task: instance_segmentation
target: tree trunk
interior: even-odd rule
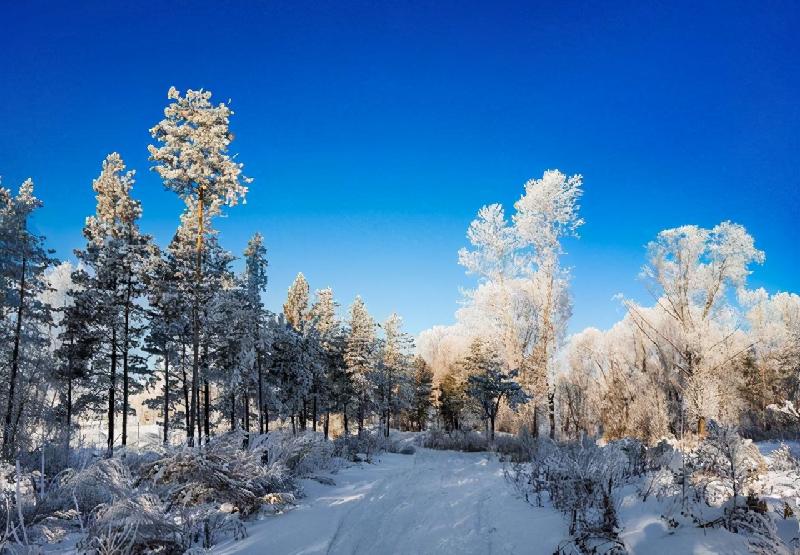
[[[185,428],[187,436],[187,445],[188,443],[190,424],[190,400],[189,385],[187,377],[185,361],[186,359],[186,344],[182,340],[181,365],[182,381],[184,400],[184,406]]]
[[[111,353],[110,385],[109,389],[108,416],[108,427],[107,450],[107,455],[110,457],[113,453],[115,418],[115,398],[117,365],[116,332],[116,327],[112,326]]]
[[[324,439],[327,440],[329,439],[329,430],[330,412],[326,410],[325,414],[323,427]]]
[[[556,429],[555,424],[555,392],[548,392],[548,404],[549,426],[550,427],[549,434],[551,440],[555,440],[555,433]]]
[[[6,410],[3,443],[3,451],[6,458],[9,459],[13,458],[15,447],[15,441],[12,435],[12,419],[13,409],[15,402],[15,389],[19,367],[21,336],[24,309],[26,281],[27,259],[25,250],[23,245],[20,283],[19,292],[19,305],[17,311],[17,317],[15,325],[15,330],[11,364],[11,370],[9,378],[9,393]]]
[[[124,315],[123,344],[122,354],[123,372],[123,396],[122,419],[122,430],[121,445],[127,446],[127,432],[129,401],[129,345],[131,300],[132,292],[132,270],[129,265],[127,276]]]
[[[346,403],[343,407],[343,411],[342,413],[343,417],[343,421],[344,435],[347,436],[349,435],[348,417],[347,412],[347,405]]]
[[[313,397],[312,404],[312,428],[313,432],[317,432],[317,393],[315,392]]]
[[[69,368],[67,388],[66,413],[66,462],[69,466],[70,443],[71,437],[72,407],[72,383],[73,379],[72,374],[72,366],[70,362]]]
[[[205,440],[207,444],[210,437],[210,386],[209,382],[206,378],[204,381],[204,426]]]
[[[249,393],[247,389],[245,388],[243,396],[243,428],[246,433],[249,433],[250,429],[250,408]]]
[[[199,298],[203,275],[202,266],[202,254],[204,242],[204,187],[200,186],[198,190],[198,228],[196,240],[196,265],[195,288],[192,312],[192,345],[193,351],[191,397],[190,424],[188,438],[188,443],[190,447],[194,446],[194,427],[197,420],[198,426],[198,436],[200,431],[199,420],[199,375],[200,341],[200,315]]]
[[[265,434],[265,427],[263,389],[263,373],[261,361],[260,352],[257,352],[256,360],[258,381],[258,396],[259,418],[259,434]]]
[[[495,434],[495,415],[491,415],[489,420],[490,422],[490,443],[494,444]]]
[[[230,430],[231,432],[235,431],[236,427],[236,412],[235,395],[235,391],[231,391],[230,400]]]
[[[163,414],[164,412],[163,421],[163,441],[164,445],[168,445],[169,431],[169,389],[170,385],[169,380],[169,351],[165,348],[164,365],[164,374],[165,378],[164,389],[164,403]]]

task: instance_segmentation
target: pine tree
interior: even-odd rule
[[[411,422],[415,424],[418,431],[424,431],[433,402],[432,398],[433,392],[433,371],[421,356],[415,356],[413,363],[414,374],[413,377],[413,398],[412,405],[410,410]]]
[[[142,213],[140,203],[129,196],[134,182],[134,171],[125,172],[125,166],[118,153],[111,153],[103,163],[101,174],[93,183],[97,201],[96,215],[87,218],[83,232],[87,242],[85,250],[79,250],[75,253],[88,270],[75,272],[73,279],[81,289],[76,298],[82,313],[96,315],[89,325],[95,329],[89,335],[101,335],[109,358],[107,390],[108,412],[108,453],[113,450],[117,404],[119,358],[122,364],[122,444],[126,444],[130,392],[143,386],[137,375],[146,376],[147,368],[142,357],[137,352],[144,329],[141,324],[143,313],[137,300],[144,292],[143,269],[151,248],[150,238],[140,233],[137,222]]]
[[[363,432],[365,420],[369,415],[372,401],[372,385],[370,379],[370,375],[375,365],[374,357],[376,348],[375,323],[369,314],[361,297],[357,296],[350,308],[344,360],[352,381],[359,436]]]
[[[245,263],[245,271],[244,282],[249,312],[249,318],[254,340],[259,420],[259,433],[264,434],[268,427],[268,420],[266,407],[264,374],[264,360],[266,352],[264,319],[266,315],[261,296],[268,282],[267,271],[268,264],[266,256],[266,249],[263,244],[263,236],[257,232],[249,241],[244,253]]]
[[[320,402],[324,413],[323,430],[325,439],[329,437],[330,415],[342,406],[344,399],[348,396],[351,389],[343,358],[344,348],[344,340],[342,327],[336,316],[336,304],[331,287],[315,291],[316,299],[309,312],[309,320],[319,336],[321,355],[321,371],[315,375],[315,403]]]
[[[309,286],[305,278],[302,273],[299,272],[288,291],[287,300],[283,307],[283,313],[288,324],[300,335],[308,335],[312,330],[306,325],[308,317]],[[299,413],[299,422],[301,430],[305,430],[306,427],[308,408],[307,398],[303,398],[301,402],[301,409]],[[313,399],[311,405],[316,406]],[[313,426],[316,428],[316,421]],[[313,390],[308,392],[313,394]]]
[[[288,291],[287,300],[283,307],[283,312],[288,323],[297,330],[301,330],[308,316],[309,290],[309,285],[302,273],[299,272]]]
[[[373,374],[384,426],[384,436],[388,437],[392,415],[407,407],[411,396],[410,351],[413,346],[413,341],[409,335],[402,331],[402,318],[394,312],[384,324],[384,338],[381,363]]]
[[[471,346],[469,355],[464,359],[463,365],[468,378],[468,394],[477,401],[488,424],[490,442],[494,442],[495,422],[501,403],[505,400],[512,409],[528,400],[519,383],[515,381],[517,371],[506,371],[503,363],[497,353],[487,348],[480,339],[476,339]]]
[[[44,245],[44,238],[33,233],[29,230],[31,216],[43,205],[34,194],[33,182],[29,179],[21,185],[16,196],[12,196],[10,191],[0,188],[2,223],[0,227],[0,269],[2,273],[3,295],[0,313],[3,317],[3,341],[8,349],[8,373],[4,380],[8,387],[5,402],[2,452],[4,457],[12,459],[18,449],[18,434],[26,403],[26,397],[34,393],[24,388],[33,384],[42,370],[40,366],[47,352],[47,330],[51,322],[50,308],[40,298],[48,287],[45,271],[56,262]]]
[[[189,415],[188,444],[194,446],[194,426],[199,407],[199,380],[201,348],[201,301],[199,289],[205,282],[204,257],[204,244],[207,239],[207,228],[210,218],[218,214],[223,204],[233,206],[245,197],[250,179],[241,175],[242,164],[234,162],[228,151],[233,135],[229,129],[229,118],[233,113],[225,103],[211,105],[211,92],[188,90],[184,97],[173,86],[168,93],[168,98],[173,101],[164,110],[165,118],[150,130],[152,137],[164,146],[149,145],[150,159],[155,162],[154,170],[162,177],[166,188],[178,194],[187,205],[187,213],[194,217],[195,258],[192,303],[192,371],[191,404]]]

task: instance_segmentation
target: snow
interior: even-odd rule
[[[337,485],[328,487],[312,480],[304,480],[306,496],[296,508],[282,515],[270,516],[248,526],[249,537],[237,542],[230,541],[216,547],[215,552],[224,555],[343,553],[353,554],[428,553],[531,553],[552,554],[567,532],[561,514],[551,509],[533,507],[515,496],[503,476],[502,464],[491,454],[417,449],[415,455],[383,454],[374,463],[354,466],[331,475]]]

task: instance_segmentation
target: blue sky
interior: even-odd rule
[[[745,225],[768,256],[750,282],[771,290],[800,290],[798,235],[800,155],[800,48],[796,37],[800,8],[793,2],[474,3],[470,2],[188,2],[6,3],[0,16],[0,171],[4,185],[14,187],[31,175],[46,205],[35,223],[63,259],[80,244],[83,219],[95,210],[91,184],[106,153],[117,150],[139,177],[134,192],[144,205],[143,229],[165,244],[177,224],[181,201],[163,188],[147,162],[148,129],[161,118],[168,87],[211,89],[218,100],[233,99],[234,148],[254,182],[246,206],[235,207],[219,225],[224,246],[239,254],[254,230],[265,234],[270,261],[269,306],[277,310],[294,275],[303,270],[314,289],[330,285],[344,308],[358,292],[380,320],[396,309],[412,332],[452,320],[461,287],[472,284],[456,261],[468,224],[481,204],[501,202],[510,207],[526,180],[550,168],[585,175],[582,239],[569,242],[566,263],[573,267],[575,312],[570,329],[610,325],[622,315],[613,294],[641,295],[636,278],[647,242],[661,229],[689,223],[711,226],[727,218]]]

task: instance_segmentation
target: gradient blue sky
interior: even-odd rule
[[[217,99],[233,99],[234,149],[255,181],[246,206],[235,207],[219,225],[224,245],[238,254],[256,229],[265,234],[270,262],[269,307],[278,308],[295,273],[303,270],[314,289],[330,285],[344,307],[360,292],[378,319],[397,309],[414,333],[434,324],[452,322],[461,287],[473,283],[457,264],[457,249],[465,244],[465,228],[481,204],[501,202],[508,206],[521,194],[523,182],[549,168],[585,175],[582,238],[569,243],[566,263],[573,267],[575,312],[570,329],[610,325],[622,315],[613,294],[641,295],[637,279],[646,243],[661,229],[689,223],[711,226],[727,218],[745,225],[768,256],[751,281],[770,290],[800,290],[798,235],[800,155],[800,49],[797,37],[800,12],[797,2],[598,2],[484,3],[438,2],[125,2],[4,2],[0,8],[0,172],[5,186],[15,187],[31,175],[46,205],[35,223],[63,259],[80,244],[83,219],[95,209],[91,184],[106,153],[116,150],[139,175],[134,194],[144,202],[143,228],[165,244],[177,224],[181,203],[147,168],[148,129],[161,118],[168,87],[211,89]]]

